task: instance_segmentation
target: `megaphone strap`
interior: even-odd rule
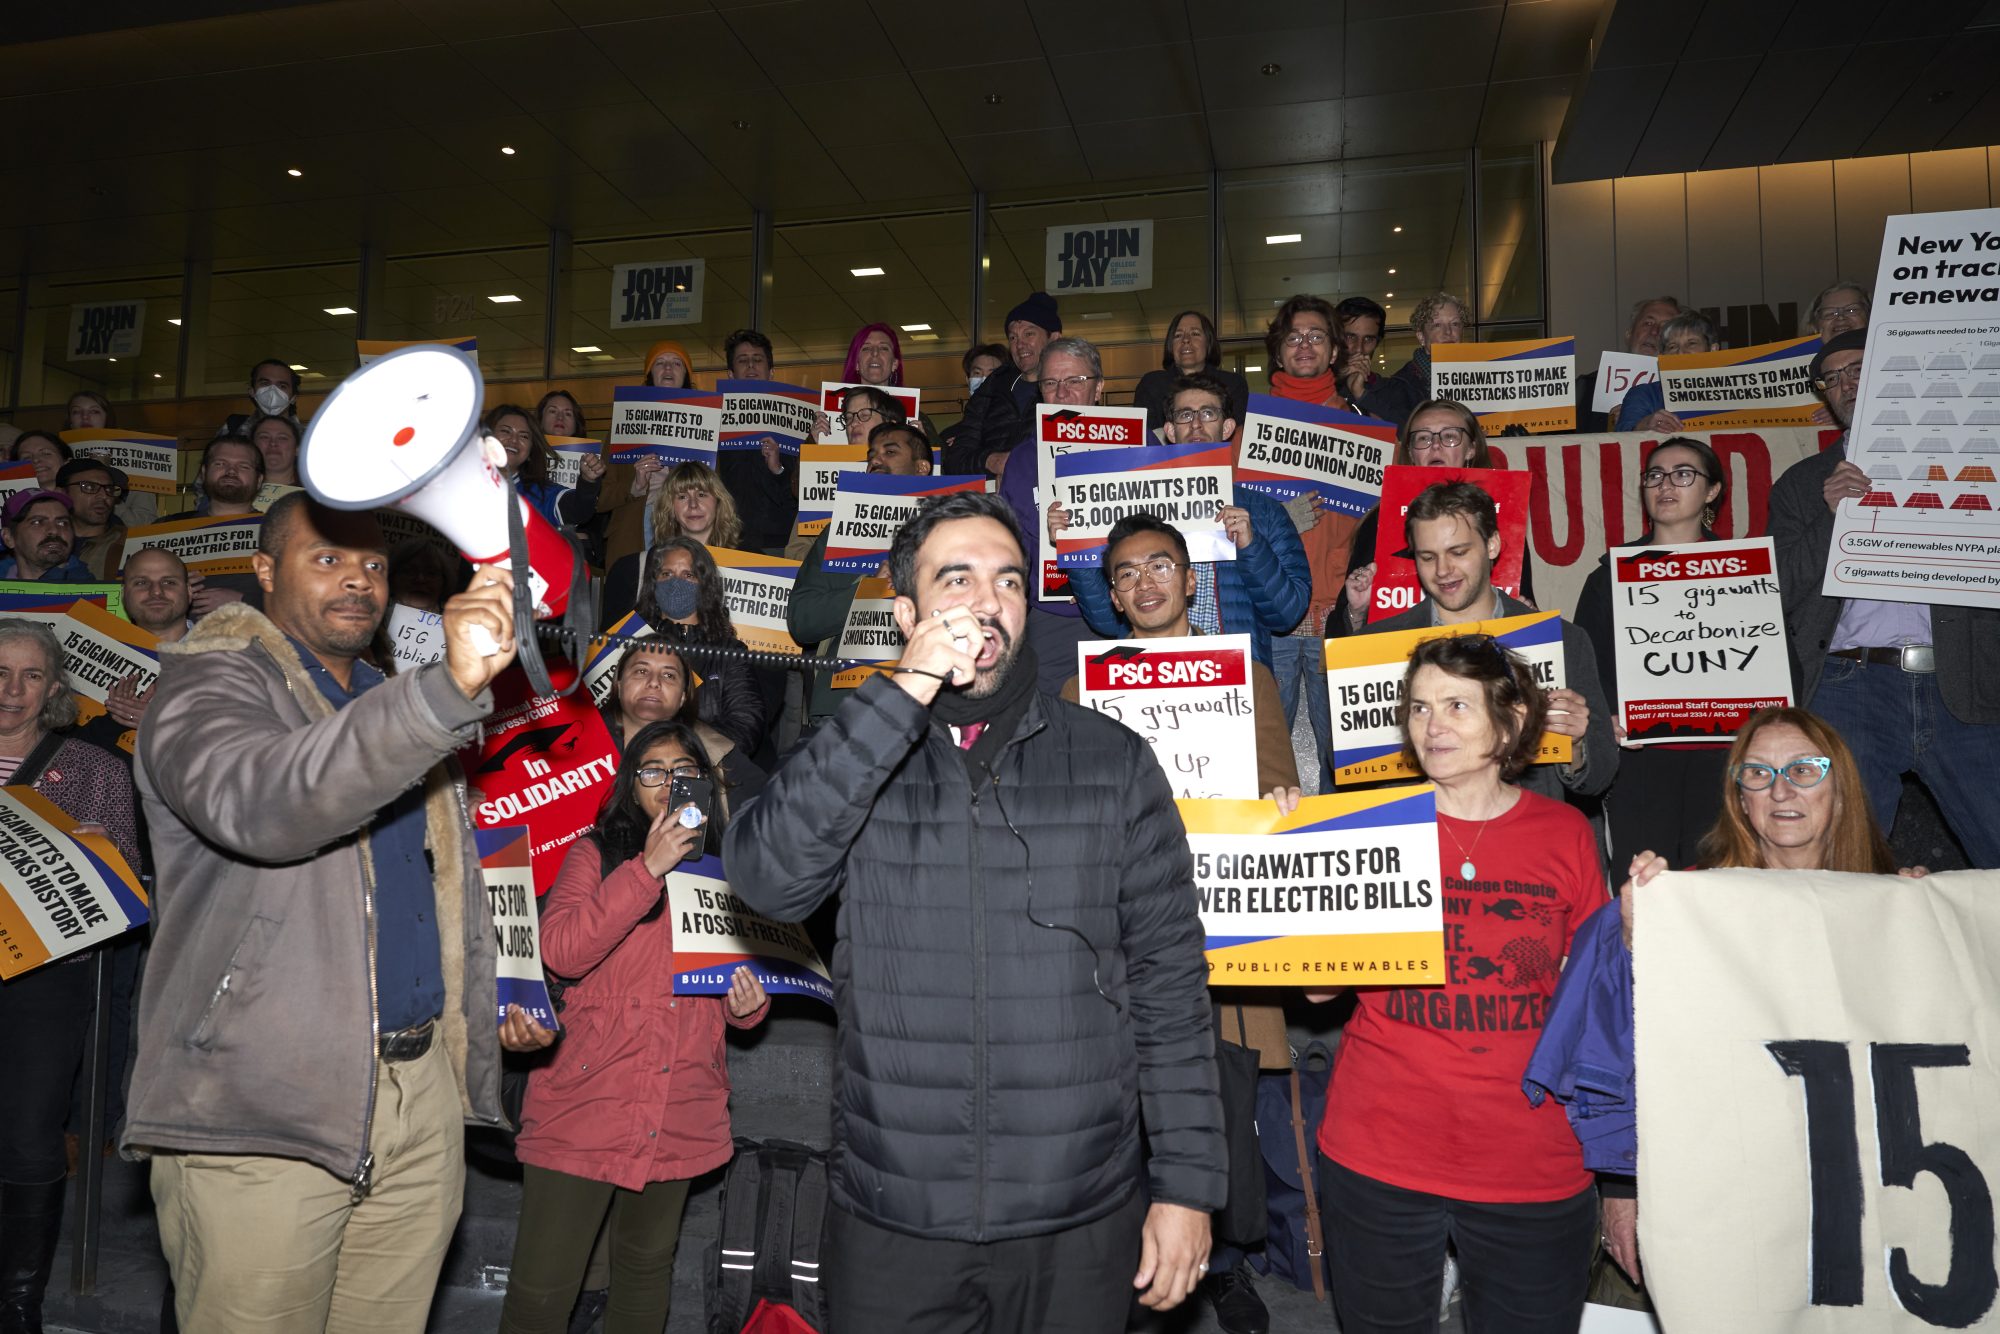
[[[695,640],[658,638],[650,627],[637,631],[611,631],[577,634],[569,626],[543,622],[533,626],[536,636],[553,644],[567,658],[578,662],[595,646],[644,640],[650,645],[712,662],[812,673],[836,673],[858,667],[884,665],[868,660],[828,658],[751,649],[738,644],[718,644]]]

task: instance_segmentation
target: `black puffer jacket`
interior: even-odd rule
[[[762,913],[798,921],[836,890],[842,895],[832,967],[840,1028],[834,1107],[834,1195],[841,1208],[880,1226],[933,1238],[984,1242],[1066,1229],[1114,1212],[1148,1173],[1151,1199],[1210,1211],[1224,1203],[1225,1169],[1203,950],[1188,844],[1163,774],[1138,735],[1089,710],[1037,694],[991,766],[998,792],[982,772],[977,792],[948,730],[886,676],[867,681],[732,821],[724,841],[731,888]],[[1151,1157],[1140,1161],[1141,1113]],[[1092,969],[1120,1008],[1098,995]]]

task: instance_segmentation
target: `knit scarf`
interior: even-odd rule
[[[1014,732],[1037,689],[1038,661],[1032,646],[1023,633],[1016,658],[994,693],[976,699],[949,685],[940,690],[932,706],[933,718],[948,725],[961,728],[973,723],[986,723],[971,747],[962,751],[969,775],[976,776]]]
[[[1281,371],[1273,371],[1269,378],[1273,392],[1277,397],[1316,404],[1325,404],[1336,395],[1336,382],[1333,370],[1329,367],[1325,372],[1309,379],[1296,377]]]

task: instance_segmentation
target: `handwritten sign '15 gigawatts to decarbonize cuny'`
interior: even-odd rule
[[[1247,634],[1085,642],[1078,646],[1078,700],[1082,704],[1119,721],[1148,741],[1177,799],[1251,799],[1258,796],[1255,748],[1245,743],[1255,732],[1250,640]]]

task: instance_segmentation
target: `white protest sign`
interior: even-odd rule
[[[130,678],[139,693],[150,689],[157,679],[159,663],[158,637],[92,602],[78,601],[71,605],[63,619],[53,624],[63,652],[65,672],[71,690],[78,698],[80,723],[87,723],[107,712],[106,705],[111,689]]]
[[[112,358],[137,356],[141,352],[146,305],[144,300],[104,303],[78,304],[71,306],[67,360],[107,360]]]
[[[1307,492],[1317,493],[1326,509],[1358,517],[1378,506],[1385,471],[1395,454],[1395,428],[1385,422],[1333,409],[1252,393],[1242,425],[1236,476],[1241,485],[1285,503]]]
[[[858,584],[836,648],[835,659],[868,664],[886,664],[899,660],[902,650],[902,639],[893,617],[894,596],[889,581],[883,578],[865,577]],[[846,689],[858,686],[876,671],[873,666],[858,666],[842,670],[832,677],[830,684],[834,689]]]
[[[126,548],[134,552],[144,547],[155,547],[179,557],[192,573],[207,575],[252,573],[251,559],[257,550],[264,515],[258,514],[246,517],[220,516],[183,518],[128,530]]]
[[[417,609],[398,603],[391,603],[384,631],[399,672],[408,672],[444,658],[445,640],[441,614]]]
[[[866,386],[856,382],[822,382],[820,386],[820,411],[826,422],[825,429],[819,433],[819,442],[823,444],[865,444],[865,430],[859,440],[851,442],[841,417],[846,391],[853,388],[874,388],[893,397],[903,407],[907,421],[918,422],[921,409],[921,390],[914,387],[887,385]]]
[[[536,887],[531,867],[530,832],[527,826],[517,825],[476,829],[475,838],[496,939],[497,1018],[504,1023],[509,1005],[517,1005],[544,1028],[555,1029],[561,1027],[548,991],[541,955]]]
[[[132,868],[104,835],[78,833],[78,822],[28,785],[0,787],[0,979],[6,979],[113,938],[148,919],[148,907]]]
[[[1631,741],[1643,744],[1733,739],[1743,720],[1759,710],[1792,703],[1791,680],[1779,583],[1775,571],[1773,539],[1767,537],[1743,541],[1713,541],[1673,546],[1612,548],[1610,558],[1620,717]]]
[[[1591,406],[1592,411],[1608,415],[1616,410],[1633,388],[1641,384],[1659,382],[1658,358],[1632,353],[1605,351],[1600,357]]]
[[[841,476],[866,472],[866,445],[828,444],[808,442],[801,446],[797,521],[795,531],[806,536],[817,536],[830,522]]]
[[[1255,734],[1250,639],[1246,634],[1081,642],[1078,646],[1078,702],[1124,724],[1149,742],[1177,798],[1257,799],[1256,749],[1244,742]]]
[[[577,437],[547,436],[552,454],[548,464],[549,480],[557,487],[564,490],[572,489],[579,484],[581,462],[586,457],[601,453],[603,446],[601,441]]]
[[[178,487],[179,443],[175,436],[100,428],[65,430],[60,437],[79,454],[96,458],[125,472],[130,490],[157,495],[174,493]]]
[[[2000,1172],[2000,1000],[1989,945],[2000,938],[2000,872],[1951,872],[1921,879],[1812,872],[1711,870],[1667,873],[1635,893],[1634,1001],[1640,1245],[1646,1285],[1669,1334],[1879,1334],[1991,1326],[1996,1295],[1994,1187]]]
[[[830,975],[800,923],[779,923],[757,913],[729,889],[720,857],[705,855],[676,868],[667,879],[667,908],[673,919],[674,990],[677,994],[724,995],[737,966],[747,966],[768,993],[808,995],[831,1004],[833,997]]]
[[[1558,337],[1500,342],[1442,344],[1431,347],[1433,396],[1456,400],[1478,416],[1487,432],[1495,434],[1512,425],[1532,432],[1573,430],[1575,426],[1575,339]]]
[[[40,489],[40,482],[34,465],[28,462],[10,463],[0,462],[0,502],[20,491]]]
[[[614,623],[603,635],[593,639],[584,667],[582,688],[588,692],[593,703],[601,709],[615,688],[617,667],[632,638],[649,632],[649,626],[635,610]]]
[[[705,260],[700,257],[621,264],[611,269],[609,323],[612,329],[696,323],[701,321],[705,278]]]
[[[1047,506],[1055,485],[1054,459],[1059,455],[1083,450],[1134,447],[1147,444],[1151,437],[1146,424],[1146,409],[1136,407],[1084,406],[1038,403],[1035,409],[1035,441],[1037,477],[1035,494],[1038,521],[1046,525]],[[1037,595],[1042,600],[1068,600],[1068,576],[1059,570],[1052,550],[1044,549]]]
[[[1808,425],[1820,401],[1810,382],[1810,364],[1820,345],[1815,335],[1736,349],[1660,357],[1658,364],[1666,409],[1680,418],[1686,428],[1703,431],[1743,426]]]
[[[1151,219],[1048,227],[1045,240],[1045,291],[1058,296],[1078,292],[1125,292],[1149,289],[1153,284],[1153,249],[1154,225]]]
[[[789,601],[800,567],[799,561],[712,546],[708,550],[717,565],[731,622],[743,643],[748,649],[802,656],[803,650],[790,635],[787,616]]]
[[[1147,512],[1178,529],[1186,543],[1190,560],[1199,563],[1234,560],[1238,552],[1218,517],[1220,508],[1234,503],[1233,449],[1226,441],[1211,444],[1151,445],[1128,449],[1093,449],[1063,454],[1054,460],[1056,477],[1054,502],[1062,506],[1072,525],[1056,535],[1056,562],[1063,569],[1098,566],[1104,557],[1111,529],[1122,519],[1136,512]]]
[[[875,575],[887,558],[896,533],[929,497],[951,493],[984,490],[985,477],[876,474],[863,472],[843,474],[839,479],[831,522],[828,529],[822,568],[830,572]]]
[[[1994,254],[2000,247],[2000,208],[1892,217],[1887,221],[1873,309],[1846,455],[1870,480],[1865,496],[1840,502],[1822,591],[1830,597],[2000,608],[2000,326],[2000,286]]]
[[[611,462],[632,463],[647,457],[659,458],[669,465],[687,461],[703,462],[713,469],[717,459],[722,416],[720,395],[700,391],[640,386],[622,386],[615,389],[609,441]]]

